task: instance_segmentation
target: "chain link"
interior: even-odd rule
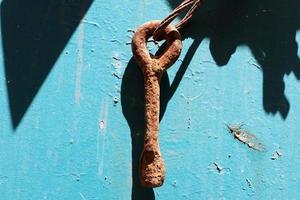
[[[193,16],[196,10],[202,5],[203,1],[204,0],[184,0],[179,6],[174,9],[172,13],[161,22],[161,23],[156,29],[153,35],[153,39],[157,41],[161,40],[160,39],[160,37],[165,28],[178,16],[181,12],[189,6],[192,5],[190,9],[185,16],[175,27],[179,30],[187,24]]]

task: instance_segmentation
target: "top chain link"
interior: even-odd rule
[[[161,23],[154,32],[153,34],[153,38],[154,40],[158,41],[162,38],[160,37],[164,30],[180,13],[189,6],[192,5],[190,9],[185,16],[175,27],[179,30],[188,23],[193,16],[196,10],[202,5],[203,1],[204,0],[184,0],[178,7],[174,9],[172,13],[161,22]]]

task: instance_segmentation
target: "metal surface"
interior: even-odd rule
[[[159,21],[150,21],[140,26],[135,32],[132,39],[132,50],[135,60],[144,76],[144,92],[145,96],[144,100],[145,104],[144,106],[145,118],[145,128],[143,149],[140,160],[140,166],[139,170],[141,185],[145,187],[150,187],[152,188],[161,186],[163,184],[165,177],[165,166],[163,158],[162,158],[159,146],[159,134],[160,100],[160,85],[161,79],[166,70],[172,66],[179,58],[182,48],[181,36],[178,30],[172,25],[167,26],[161,34],[162,39],[166,41],[165,49],[163,52],[156,55],[151,55],[147,47],[147,42],[154,33],[157,28],[162,22],[158,20]]]
[[[300,39],[299,1],[242,1],[238,4],[234,1],[206,1],[198,24],[186,29],[183,51],[179,59],[161,81],[161,104],[160,145],[168,173],[163,186],[154,190],[140,188],[136,174],[143,138],[143,78],[132,58],[130,43],[133,30],[146,21],[165,18],[175,6],[161,0],[147,1],[95,1],[81,9],[80,1],[75,1],[74,5],[69,5],[71,1],[63,1],[64,5],[56,4],[51,1],[45,1],[41,4],[25,1],[5,1],[1,2],[1,19],[0,88],[0,199],[7,200],[68,199],[91,200],[146,199],[246,199],[297,199],[300,194],[300,176],[298,172],[300,163],[299,115],[300,109],[299,58],[298,46]],[[265,146],[265,151],[259,152],[236,140],[228,130],[226,124],[241,124]],[[16,79],[21,82],[11,87]],[[46,4],[45,9],[39,9]]]

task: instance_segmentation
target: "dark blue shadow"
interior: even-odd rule
[[[9,103],[13,128],[16,129],[45,79],[80,22],[83,17],[91,5],[94,0],[63,0],[59,1],[55,0],[30,0],[26,1],[22,0],[4,0],[1,4],[1,24],[3,47],[5,67],[6,80],[8,92]]]
[[[204,2],[191,22],[182,31],[183,38],[192,37],[196,43],[200,44],[204,37],[210,38],[210,51],[214,59],[218,66],[225,66],[229,61],[231,56],[236,50],[239,45],[247,45],[250,49],[263,74],[263,106],[266,113],[274,114],[279,113],[283,119],[286,119],[290,109],[290,104],[284,93],[285,85],[283,78],[287,74],[293,72],[298,80],[300,79],[300,61],[297,55],[298,47],[296,40],[296,31],[300,29],[300,1],[296,0],[212,0]],[[174,8],[180,4],[181,0],[167,0],[171,7]]]

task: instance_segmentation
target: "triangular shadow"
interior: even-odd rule
[[[9,103],[13,128],[16,129],[45,79],[80,22],[83,17],[91,5],[94,0],[79,0],[73,1],[65,0],[61,1],[49,0],[38,1],[8,0],[4,0],[1,4],[1,24],[3,47],[6,79]]]

